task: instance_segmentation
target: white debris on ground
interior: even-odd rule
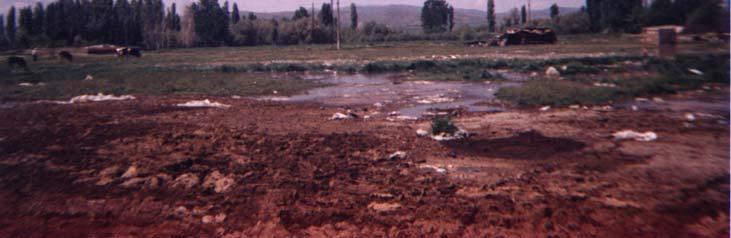
[[[204,99],[206,100],[197,100],[189,101],[185,103],[181,104],[177,104],[176,106],[181,107],[191,107],[196,108],[203,107],[224,108],[228,108],[232,106],[225,104],[224,104],[217,102],[212,102],[208,99]]]
[[[691,73],[701,76],[705,75],[704,74],[703,72],[697,69],[691,68],[690,68],[687,70]]]
[[[632,105],[631,108],[632,111],[638,111],[638,107],[634,105]]]
[[[437,141],[447,141],[463,139],[468,137],[469,133],[463,129],[459,128],[458,129],[458,130],[451,135],[446,133],[441,133],[437,135],[432,135],[431,138]]]
[[[696,120],[696,116],[695,118],[694,114],[690,113],[686,113],[684,116],[686,120],[692,122]]]
[[[592,107],[592,110],[599,111],[605,111],[603,112],[612,111],[614,108],[611,106],[608,105],[604,106],[596,106]]]
[[[91,75],[85,75],[87,76],[83,79],[86,81],[90,81],[94,79],[95,78]]]
[[[394,160],[405,159],[407,158],[407,153],[403,151],[397,151],[390,155],[389,155],[388,159],[390,160]]]
[[[36,84],[24,82],[25,83],[19,83],[18,86],[25,87],[44,86],[46,85],[46,84],[42,82]]]
[[[419,167],[425,169],[433,169],[435,172],[440,173],[445,173],[448,171],[445,169],[437,166],[425,164],[424,165],[420,165]]]
[[[650,100],[646,98],[641,98],[637,97],[639,98],[635,98],[635,101],[640,102],[646,102]]]
[[[232,99],[240,99],[243,97],[236,95],[231,96]]]
[[[570,105],[569,108],[570,109],[576,110],[581,109],[581,106],[579,105]]]
[[[132,100],[136,99],[134,96],[128,95],[117,96],[113,95],[107,95],[100,93],[96,94],[98,95],[81,95],[73,98],[69,100],[69,104],[77,103],[92,102],[111,101],[115,101]]]
[[[337,112],[339,113],[334,113],[330,120],[344,120],[350,119],[354,118],[350,115],[341,113]]]
[[[418,129],[416,132],[417,136],[424,137],[429,135],[429,132],[425,130],[421,129]]]
[[[428,96],[423,98],[417,97],[414,98],[417,99],[421,99],[417,101],[417,103],[422,104],[428,104],[441,103],[452,102],[455,100],[454,98],[446,97],[442,94],[438,94],[440,95]]]
[[[538,110],[544,112],[546,111],[549,111],[551,108],[551,106],[545,106],[543,107],[542,107]]]
[[[617,86],[616,84],[610,83],[601,83],[597,82],[593,84],[594,86],[599,87],[616,88]]]
[[[656,133],[652,132],[649,132],[641,133],[630,130],[624,130],[614,133],[613,135],[616,140],[628,140],[628,139],[645,142],[654,141],[658,138]]]
[[[653,97],[652,100],[657,103],[661,103],[665,102],[664,99],[663,99],[659,97]]]
[[[554,77],[558,77],[560,76],[560,72],[554,67],[548,67],[545,73],[547,76]]]
[[[374,103],[373,106],[379,108],[381,108],[385,105],[379,102],[376,103]]]

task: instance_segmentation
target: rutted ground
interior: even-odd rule
[[[542,236],[657,237],[728,236],[729,153],[728,114],[721,125],[717,118],[700,118],[689,124],[682,114],[623,110],[609,111],[557,109],[546,112],[520,110],[502,113],[459,113],[455,122],[475,135],[464,141],[441,143],[415,135],[415,130],[428,127],[429,121],[389,121],[386,117],[328,122],[330,116],[345,109],[308,104],[288,104],[219,98],[210,98],[233,106],[226,109],[189,109],[172,106],[194,98],[186,97],[140,97],[133,101],[89,103],[67,105],[21,104],[0,108],[0,236],[231,236],[314,236],[321,237],[406,236],[489,237]],[[657,132],[660,138],[655,142],[613,141],[609,134],[622,129]],[[366,108],[350,108],[362,116],[380,109],[370,106]],[[406,156],[389,156],[398,151],[406,152]]]

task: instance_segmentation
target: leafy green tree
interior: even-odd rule
[[[356,30],[358,26],[358,16],[357,9],[355,3],[351,3],[350,7],[351,15],[351,29]]]
[[[488,0],[487,5],[487,13],[488,31],[491,32],[495,32],[496,22],[495,11],[495,7],[494,0]]]
[[[323,3],[320,12],[318,13],[318,17],[319,19],[321,24],[325,26],[332,26],[334,23],[333,10],[331,5],[327,3]]]
[[[18,35],[23,36],[21,37],[26,38],[31,35],[33,31],[32,10],[30,7],[25,7],[20,9],[18,13],[19,14],[18,21]]]
[[[0,16],[0,47],[4,46],[7,44],[5,32],[4,16],[1,13]]]
[[[253,20],[257,20],[257,16],[252,12],[249,12],[248,16],[248,20],[253,21]]]
[[[720,31],[724,30],[722,26],[724,21],[728,22],[728,17],[723,14],[721,4],[718,0],[706,0],[704,4],[700,6],[691,13],[689,15],[687,25],[689,31],[694,32]]]
[[[237,3],[234,2],[233,5],[233,7],[231,15],[231,23],[234,24],[238,23],[239,22],[241,18],[240,17],[239,9],[238,8]]]
[[[6,27],[6,37],[8,41],[11,46],[14,45],[15,41],[16,33],[16,25],[15,18],[16,10],[12,5],[11,7],[8,11]]]
[[[444,32],[448,29],[449,21],[449,11],[450,5],[444,0],[426,0],[422,9],[421,16],[422,30],[423,28],[424,33],[439,33]]]
[[[673,2],[670,0],[654,0],[650,6],[646,16],[648,25],[660,25],[677,24],[682,22],[682,17],[673,13]]]
[[[526,7],[524,4],[521,8],[521,22],[522,24],[526,24],[527,22],[527,12]]]
[[[641,24],[642,6],[642,0],[613,0],[609,1],[602,1],[601,6],[601,28],[617,32],[634,32],[638,31]]]
[[[304,18],[309,18],[310,16],[310,15],[307,10],[303,7],[299,7],[294,13],[292,20],[298,20]]]
[[[38,2],[35,6],[33,10],[33,14],[32,18],[33,24],[33,30],[32,35],[40,35],[45,33],[45,20],[46,18],[45,13],[45,9],[42,3]]]
[[[550,15],[551,19],[556,19],[559,15],[559,9],[558,5],[554,3],[550,7]]]
[[[605,0],[586,0],[586,10],[589,17],[590,27],[590,29],[594,32],[600,31],[602,27],[601,21],[602,17],[602,11],[601,6],[603,1],[607,1]]]
[[[448,11],[448,20],[449,32],[452,32],[453,29],[455,24],[454,19],[454,8],[451,6],[449,6]]]

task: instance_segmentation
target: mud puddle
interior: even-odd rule
[[[494,99],[497,91],[502,87],[520,85],[516,82],[502,82],[498,83],[415,81],[401,81],[395,80],[403,75],[393,74],[377,74],[373,75],[357,74],[330,74],[326,75],[305,76],[304,80],[313,80],[319,83],[333,85],[327,87],[312,89],[302,94],[285,97],[266,96],[258,99],[287,102],[314,102],[328,106],[361,106],[376,105],[380,107],[395,108],[402,116],[421,118],[427,111],[463,108],[471,112],[489,112],[506,110],[501,107],[475,105],[481,102]]]

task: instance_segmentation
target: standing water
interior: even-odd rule
[[[302,94],[285,97],[263,97],[264,100],[295,102],[314,102],[328,106],[355,106],[372,105],[395,106],[401,115],[411,117],[420,117],[429,110],[450,109],[463,108],[471,112],[502,111],[504,108],[476,105],[480,102],[494,99],[497,91],[502,87],[519,85],[519,83],[511,82],[492,83],[486,82],[406,81],[400,82],[396,79],[401,75],[391,74],[377,74],[373,75],[357,74],[340,75],[335,74],[331,75],[305,76],[305,80],[313,80],[318,82],[331,85],[331,86],[313,89]]]

